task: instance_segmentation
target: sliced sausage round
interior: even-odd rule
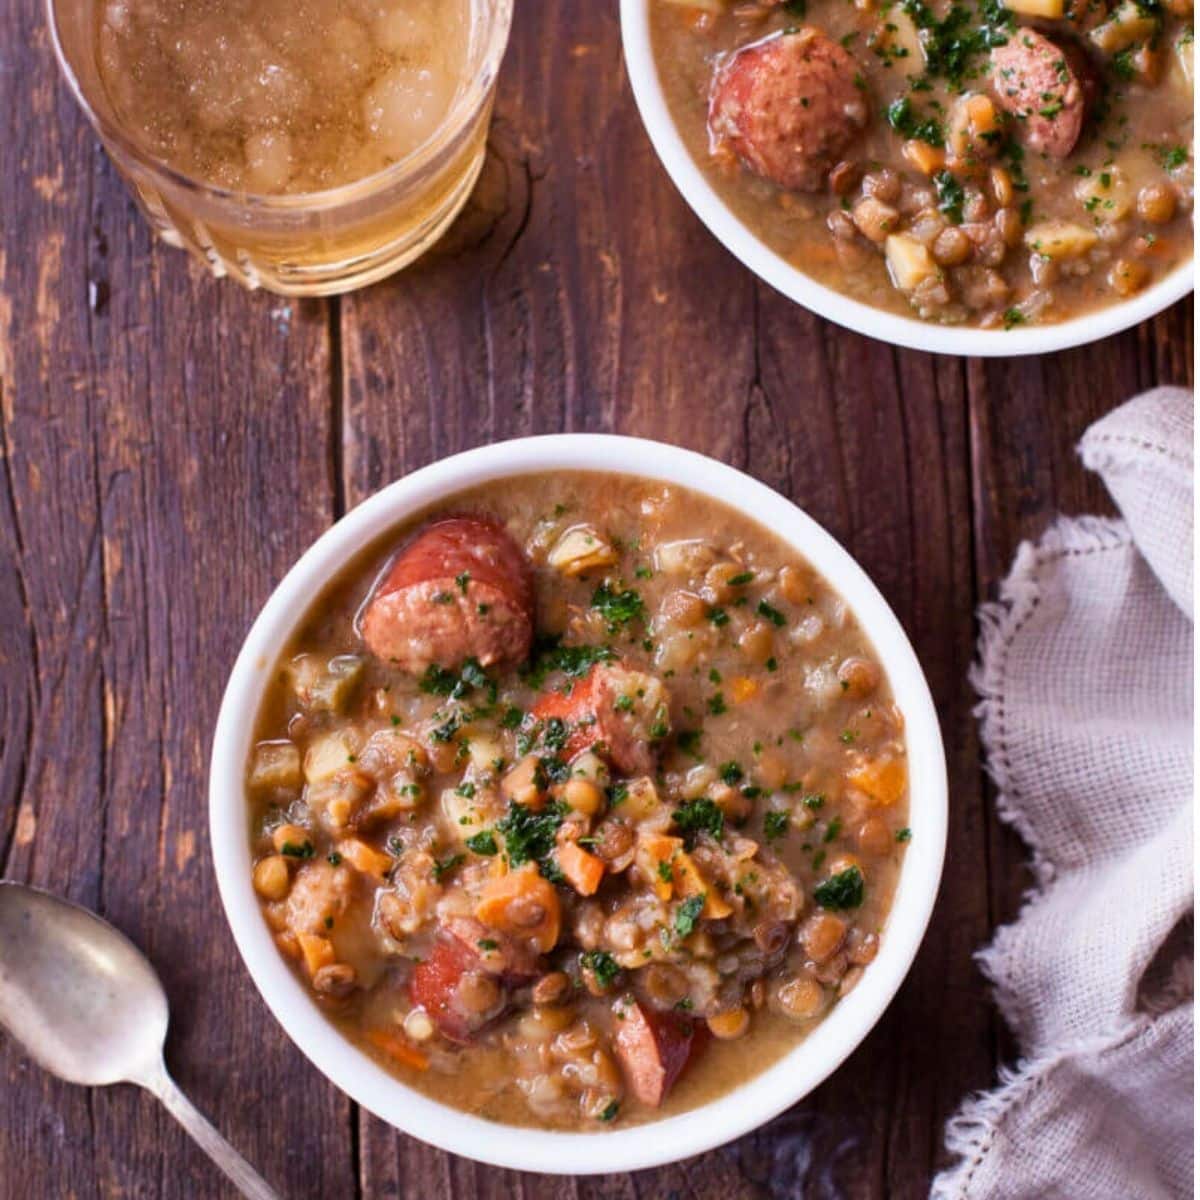
[[[1006,43],[993,48],[990,55],[992,88],[1000,106],[1018,120],[1024,142],[1033,150],[1057,158],[1067,157],[1078,141],[1089,105],[1089,91],[1094,78],[1085,53],[1072,44],[1060,46],[1032,28],[1022,27],[1012,34]]]
[[[659,1107],[689,1061],[698,1044],[695,1021],[676,1012],[661,1013],[623,996],[613,1005],[615,1034],[614,1048],[630,1090],[639,1102],[650,1107]]]
[[[500,524],[483,516],[448,517],[426,527],[403,549],[370,598],[360,620],[360,633],[368,648],[378,657],[415,674],[432,665],[454,670],[472,657],[485,667],[499,663],[519,663],[528,656],[533,634],[534,591],[531,571],[523,553]]]
[[[868,123],[869,106],[861,72],[851,55],[838,42],[807,26],[797,31],[776,34],[741,48],[724,60],[715,74],[710,95],[708,121],[712,147],[729,146],[751,171],[790,190],[818,191],[851,142]]]
[[[594,665],[584,678],[576,682],[568,693],[548,692],[539,699],[530,711],[537,721],[561,720],[568,727],[562,755],[569,760],[586,749],[594,749],[609,760],[620,773],[632,775],[652,772],[657,756],[657,744],[669,731],[669,708],[666,690],[661,681],[652,675],[627,668],[617,663]]]
[[[509,1003],[509,988],[523,985],[535,978],[541,967],[540,960],[469,918],[457,918],[450,921],[440,932],[430,953],[415,966],[410,983],[410,993],[414,1002],[425,1010],[443,1036],[452,1041],[464,1043],[503,1012]]]

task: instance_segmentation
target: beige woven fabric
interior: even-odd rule
[[[1173,1200],[1193,1194],[1193,998],[1189,913],[1192,908],[1192,677],[1193,401],[1190,393],[1160,388],[1129,402],[1090,428],[1079,447],[1085,463],[1101,475],[1125,519],[1060,519],[1038,542],[1022,544],[998,603],[983,608],[980,660],[974,674],[986,761],[999,789],[998,808],[1030,845],[1036,882],[1016,923],[1002,929],[978,958],[1020,1046],[1022,1059],[992,1093],[969,1099],[947,1126],[947,1145],[958,1161],[934,1181],[934,1200]]]

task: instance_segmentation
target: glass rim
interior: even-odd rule
[[[513,0],[493,0],[493,23],[477,69],[457,97],[430,138],[393,163],[362,178],[322,190],[278,195],[229,189],[201,180],[144,151],[118,124],[98,112],[89,99],[64,48],[60,34],[56,0],[45,0],[45,10],[55,56],[73,97],[107,149],[109,143],[139,165],[184,190],[201,193],[219,202],[260,210],[287,212],[332,209],[370,196],[430,162],[463,130],[485,102],[508,44],[513,13]]]

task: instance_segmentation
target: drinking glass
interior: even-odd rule
[[[342,293],[367,285],[405,266],[429,248],[447,228],[469,196],[483,164],[498,68],[508,41],[513,0],[472,0],[467,62],[454,103],[430,140],[381,171],[337,187],[311,193],[263,195],[227,190],[181,173],[151,155],[123,129],[101,81],[95,43],[100,0],[47,0],[49,23],[59,63],[73,93],[157,234],[167,243],[189,249],[219,277],[229,275],[244,285],[295,297]]]

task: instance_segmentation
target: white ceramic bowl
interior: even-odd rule
[[[352,1098],[388,1123],[445,1150],[504,1167],[568,1174],[626,1171],[685,1158],[726,1142],[762,1124],[810,1092],[852,1052],[884,1012],[914,959],[932,910],[941,875],[947,823],[947,783],[937,715],[922,671],[900,624],[868,577],[828,533],[782,496],[728,466],[691,452],[642,439],[570,434],[515,440],[468,451],[421,469],[384,489],[343,518],[308,550],[272,594],[251,629],[232,671],[217,722],[210,774],[210,832],[219,891],[240,953],[265,1001],[292,1040],[325,1075]],[[276,662],[311,601],[358,551],[420,511],[474,485],[509,476],[573,469],[628,473],[676,483],[716,497],[763,523],[796,548],[849,603],[877,652],[906,721],[911,787],[910,843],[879,953],[856,988],[835,1006],[798,1049],[719,1099],[693,1111],[649,1125],[584,1134],[513,1128],[471,1116],[436,1102],[399,1082],[343,1037],[324,1017],[276,949],[252,888],[249,824],[242,780],[259,704]]]
[[[1059,323],[1002,330],[942,325],[890,313],[853,299],[822,284],[794,266],[759,239],[726,205],[690,155],[669,112],[651,50],[649,11],[654,0],[620,0],[620,20],[626,66],[638,109],[657,156],[687,203],[718,240],[749,269],[786,296],[815,313],[852,330],[895,345],[939,353],[973,356],[1007,357],[1056,351],[1096,341],[1150,318],[1192,290],[1194,265],[1190,259],[1163,279],[1128,300]]]

